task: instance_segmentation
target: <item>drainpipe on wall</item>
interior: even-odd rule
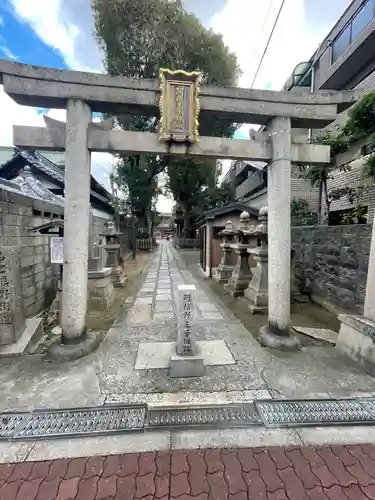
[[[311,81],[310,92],[314,92],[314,87],[315,87],[314,83],[315,73],[315,66],[314,68],[315,61],[313,61],[311,69]],[[309,142],[311,142],[312,136],[312,129],[310,128],[308,132],[308,138]]]

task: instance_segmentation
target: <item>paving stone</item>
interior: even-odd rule
[[[100,476],[103,472],[103,468],[104,458],[102,457],[90,457],[86,463],[85,475],[84,476],[85,478],[89,478],[95,476]]]
[[[151,473],[155,473],[157,468],[155,460],[156,456],[156,452],[150,452],[148,453],[144,453],[140,455],[139,462],[139,474],[140,476],[145,475]]]
[[[369,499],[364,494],[362,490],[360,489],[358,485],[351,485],[350,487],[346,488],[344,488],[344,492],[347,498],[351,500],[365,500]]]
[[[255,459],[259,466],[260,475],[267,487],[267,491],[271,492],[276,491],[284,487],[283,483],[277,473],[275,464],[271,458],[267,450],[263,451],[255,455]]]
[[[375,484],[375,482],[373,478],[363,469],[361,465],[358,464],[356,465],[346,467],[350,474],[356,478],[358,482],[361,487],[364,486],[366,487]]]
[[[268,498],[267,494],[266,485],[257,470],[253,470],[243,474],[245,482],[247,483],[248,489],[248,496],[249,500],[265,500]]]
[[[189,472],[189,465],[187,459],[187,453],[182,451],[174,451],[171,456],[171,471],[172,475],[176,475],[181,473],[184,472]]]
[[[75,499],[77,495],[78,489],[79,478],[77,477],[75,478],[67,479],[63,479],[60,483],[56,500],[71,500]]]
[[[292,467],[293,465],[291,461],[287,456],[284,449],[276,447],[272,447],[268,449],[268,451],[272,459],[275,463],[278,470],[280,470],[284,469],[288,467]]]
[[[13,500],[15,499],[20,488],[22,484],[22,480],[16,480],[16,481],[4,483],[0,488],[0,499],[3,500]]]
[[[312,471],[308,462],[302,454],[298,448],[293,450],[287,450],[286,453],[287,456],[293,464],[294,469],[296,474],[301,480],[303,484],[306,489],[311,489],[317,486],[321,486],[321,482],[317,477]],[[350,481],[347,485],[352,484]],[[339,466],[336,467],[339,468]]]
[[[135,483],[136,475],[129,475],[124,477],[119,477],[117,482],[118,498],[124,500],[133,500],[135,496],[136,490],[136,481]]]
[[[325,461],[329,469],[332,473],[338,480],[341,486],[349,486],[352,484],[356,484],[357,480],[346,470],[342,462],[332,451],[329,447],[325,448],[319,448],[318,452]]]
[[[283,483],[282,488],[285,484],[285,490],[286,488],[287,495],[290,500],[308,500],[303,484],[300,478],[296,475],[295,471],[291,468],[288,468],[278,471],[278,473]],[[266,480],[267,489],[268,491],[268,485]]]
[[[12,474],[8,480],[8,482],[18,481],[20,480],[22,481],[27,479],[30,475],[32,470],[33,464],[34,463],[19,463],[21,464],[16,464],[13,470]]]
[[[323,465],[325,465],[325,461],[323,459],[317,452],[315,447],[309,446],[311,447],[303,447],[301,448],[301,452],[306,459],[309,463],[311,467],[315,467]]]
[[[53,478],[55,479],[48,480],[46,479],[40,484],[36,500],[53,500],[56,498],[60,483],[61,479],[59,478]],[[92,500],[96,496],[94,496],[90,499],[88,495],[84,500]],[[76,497],[80,500],[83,499],[78,496]],[[95,493],[96,495],[96,490]]]
[[[187,455],[187,459],[189,464],[190,471],[189,472],[188,478],[191,488],[191,495],[196,496],[202,493],[209,493],[209,487],[206,476],[207,474],[207,467],[206,463],[204,459],[204,451],[189,451]]]
[[[105,500],[105,499],[110,497],[114,498],[116,496],[117,492],[117,477],[115,476],[110,476],[112,477],[100,478],[97,486],[98,490],[96,500]]]
[[[96,497],[97,493],[97,485],[99,480],[99,476],[93,476],[93,477],[86,479],[82,479],[79,483],[78,490],[78,494],[75,500],[92,500]]]
[[[218,471],[207,475],[207,481],[209,485],[210,491],[210,498],[220,500],[228,500],[228,486],[226,482],[222,471]]]
[[[224,464],[225,469],[224,476],[228,485],[229,489],[229,494],[232,495],[237,493],[241,491],[246,491],[247,489],[246,483],[244,481],[242,475],[242,471],[241,464],[238,459],[235,450],[233,453],[226,455],[222,455],[222,460]]]
[[[239,449],[237,454],[238,458],[241,463],[243,471],[248,472],[252,470],[259,470],[259,466],[258,462],[254,460],[254,454],[252,449]]]
[[[68,479],[76,477],[81,477],[84,475],[86,464],[88,459],[86,458],[75,458],[70,461],[68,465],[68,469],[65,478]],[[32,474],[34,471],[33,469]]]
[[[221,453],[219,449],[207,449],[205,452],[205,460],[207,467],[207,471],[208,473],[212,473],[222,471],[224,470],[224,465],[221,459]]]
[[[163,474],[165,475],[157,476],[155,479],[155,498],[160,499],[166,496],[168,496],[170,488],[170,475],[168,474]]]

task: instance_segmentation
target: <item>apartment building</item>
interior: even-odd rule
[[[356,89],[361,95],[375,90],[375,0],[354,0],[348,7],[309,60],[298,64],[284,85],[284,90],[295,92],[308,92],[320,90],[333,90]],[[255,208],[267,204],[266,165],[260,165],[256,162],[233,162],[230,175],[236,189],[236,200],[244,202]],[[365,154],[369,151],[362,147],[355,147],[355,155],[343,157],[351,163],[351,171],[343,172],[338,169],[334,172],[328,186],[329,190],[335,187],[349,186],[365,186],[360,203],[367,208],[371,220],[375,207],[375,186],[372,190],[371,183],[363,179],[361,172]],[[306,199],[309,203],[311,211],[316,213],[318,209],[318,189],[311,189],[310,183],[300,178],[298,168],[294,167],[292,171],[291,185],[292,197]],[[332,221],[340,221],[340,216],[353,207],[347,198],[343,198],[332,203],[330,208]],[[320,132],[300,129],[293,129],[293,135],[308,138]],[[341,114],[337,122],[331,125],[332,129],[346,121],[346,112]]]
[[[284,90],[303,92],[322,90],[337,90],[354,89],[363,95],[375,90],[375,0],[353,0],[308,62],[299,63],[284,86]],[[375,185],[363,178],[362,169],[366,154],[370,152],[364,143],[355,145],[348,154],[342,155],[339,165],[350,164],[351,170],[343,171],[338,168],[333,173],[328,183],[328,190],[347,186],[364,188],[362,197],[358,202],[367,209],[371,221],[375,208]],[[330,210],[330,220],[337,224],[343,215],[354,206],[344,197],[331,203]],[[330,125],[328,129],[333,130],[339,126],[344,124],[347,118],[347,112],[343,112],[334,124]],[[309,131],[297,130],[298,135],[309,134]]]

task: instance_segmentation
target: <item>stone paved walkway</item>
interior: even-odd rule
[[[54,460],[56,461],[0,465],[0,500],[131,500],[135,499],[224,500],[228,499],[245,500],[356,500],[375,499],[375,445],[318,448],[308,447],[236,449],[213,449],[192,451],[160,452],[100,457]]]
[[[2,360],[0,366],[0,410],[46,408],[64,408],[100,405],[107,403],[145,402],[155,404],[162,402],[169,404],[184,403],[220,403],[250,401],[256,398],[282,397],[301,398],[375,396],[375,378],[365,374],[347,359],[340,356],[332,346],[309,346],[296,353],[277,353],[261,348],[246,328],[212,293],[203,279],[193,276],[176,251],[168,242],[162,241],[147,270],[140,279],[139,288],[127,303],[97,352],[80,360],[62,365],[47,362],[43,356],[37,355]],[[172,342],[176,340],[177,328],[175,312],[176,287],[181,283],[196,284],[199,320],[197,339],[202,341],[219,340],[226,344],[236,363],[232,365],[207,367],[205,376],[200,378],[180,379],[169,378],[167,369],[135,370],[139,342]]]
[[[140,277],[138,289],[127,303],[97,352],[82,359],[61,365],[47,362],[41,355],[2,360],[0,366],[0,411],[16,409],[87,407],[113,403],[130,403],[145,402],[152,406],[163,406],[185,404],[220,404],[253,401],[254,399],[375,397],[375,378],[365,374],[360,368],[339,355],[334,348],[327,346],[309,346],[296,353],[280,353],[261,348],[247,329],[212,293],[204,280],[190,272],[176,251],[169,243],[163,242],[157,250],[146,272]],[[375,426],[304,427],[289,429],[268,429],[261,427],[188,430],[173,429],[152,432],[73,439],[0,443],[0,461],[13,462],[34,461],[59,458],[167,450],[237,447],[348,444],[375,442]],[[220,340],[226,343],[236,363],[224,366],[207,366],[204,377],[184,379],[170,379],[167,369],[137,370],[135,364],[140,342],[172,342],[176,340],[176,288],[180,283],[197,284],[199,324],[197,340]]]

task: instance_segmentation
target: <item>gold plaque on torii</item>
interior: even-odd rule
[[[186,72],[182,70],[177,70],[159,69],[161,87],[160,108],[160,140],[184,143],[194,143],[199,141],[199,115],[200,109],[199,96],[200,72]]]

